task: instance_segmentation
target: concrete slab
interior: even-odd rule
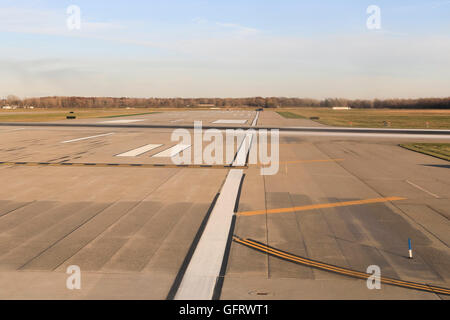
[[[407,197],[405,201],[307,211],[244,217],[239,217],[235,234],[241,237],[254,239],[291,253],[340,266],[363,271],[370,265],[378,265],[385,276],[449,287],[449,273],[443,269],[450,263],[450,252],[446,242],[447,224],[446,209],[441,206],[437,212],[428,206],[446,202],[445,196],[449,185],[442,180],[446,172],[422,168],[417,158],[402,154],[403,150],[388,143],[345,141],[333,142],[292,137],[281,141],[280,157],[287,164],[280,164],[280,171],[275,175],[262,178],[263,189],[244,184],[241,200],[240,211],[280,208],[308,205],[312,203],[328,203],[397,195]],[[328,287],[332,282],[347,281],[342,276],[300,266],[265,255],[233,243],[221,299],[227,299],[238,296],[236,291],[237,283],[243,279],[250,279],[242,288],[242,299],[252,299],[252,295],[243,291],[249,288],[248,283],[269,282],[272,288],[280,288],[280,299],[322,299],[318,296],[341,299],[376,298],[364,285],[359,290],[345,284],[342,291]],[[439,194],[443,199],[437,199],[417,189],[405,187],[405,178],[412,173],[421,183]],[[309,289],[288,291],[285,279],[298,279],[299,283],[308,283]],[[407,258],[407,237],[415,239],[417,257],[412,261]],[[289,162],[294,160],[333,159],[338,158],[344,161],[316,162]],[[246,179],[257,181],[258,172],[248,170]],[[393,293],[385,291],[378,296],[388,299],[400,297]],[[414,299],[414,294],[401,289],[400,296]],[[321,288],[326,283],[329,290],[334,290],[332,294],[323,292]],[[355,291],[345,293],[346,289]],[[259,296],[254,299],[265,299]],[[401,154],[399,160],[397,150]]]
[[[427,293],[390,286],[382,286],[382,290],[368,290],[365,281],[357,280],[338,280],[340,279],[328,280],[288,279],[263,279],[230,277],[226,278],[221,298],[225,300],[231,299],[244,300],[326,300],[330,299],[335,300],[428,300],[438,300],[441,298],[434,294]]]

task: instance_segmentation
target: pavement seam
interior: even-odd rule
[[[235,203],[234,210],[235,216],[238,211],[240,203],[240,199],[242,191],[243,185],[246,175],[247,174],[243,174],[239,187],[237,197]]]
[[[1,215],[0,214],[0,219],[8,215],[8,214],[13,213],[13,212],[26,207],[29,205],[30,205],[37,201],[38,200],[32,200],[34,201],[28,202],[26,203],[21,206],[18,207],[9,211],[8,211],[5,213]]]
[[[425,204],[426,206],[427,207],[441,216],[445,219],[448,220],[450,220],[449,217],[448,217],[442,213],[438,210],[432,207],[431,205]]]
[[[447,247],[449,247],[447,243],[446,243],[442,240],[435,234],[429,230],[429,229],[412,217],[402,209],[399,207],[394,205],[397,209],[401,211],[410,219],[415,223],[420,226],[430,234]]]
[[[208,165],[204,164],[194,165],[187,165],[165,164],[149,163],[145,164],[121,163],[89,163],[55,162],[22,162],[16,161],[14,162],[0,162],[0,166],[4,166],[15,167],[19,166],[32,167],[36,167],[40,166],[45,167],[81,167],[124,168],[176,168],[199,169],[247,169],[248,165],[236,166],[233,167],[229,165]]]
[[[83,249],[93,242],[106,232],[109,228],[117,223],[124,217],[128,215],[132,210],[138,206],[141,202],[137,202],[137,203],[127,210],[125,213],[110,224],[102,231],[99,234],[89,241],[86,244],[76,251],[69,257],[53,268],[52,271],[56,271],[55,270],[73,257]],[[118,201],[115,203],[119,203],[122,201]]]
[[[91,217],[73,229],[68,233],[53,243],[45,249],[32,258],[30,259],[17,269],[18,270],[24,269],[23,268],[34,260],[38,258],[47,251],[52,248],[64,239],[73,233],[87,223],[96,217],[103,212],[111,207],[119,201],[115,201],[100,210],[95,214]]]
[[[171,179],[181,172],[180,170],[176,170],[173,174],[168,176],[162,183],[153,190],[143,197],[143,198],[138,204],[138,205],[142,204],[145,200],[158,190],[164,185]],[[164,209],[164,206],[160,206],[157,210],[152,217],[137,229],[133,235],[134,235],[140,231],[146,225],[163,209]],[[121,246],[118,251],[114,252],[114,254],[110,256],[109,260],[108,262],[112,260],[117,254],[122,247],[129,241],[131,240],[131,238],[126,241],[126,243]],[[106,232],[111,226],[110,227],[104,230],[102,234]],[[102,270],[103,266],[99,270],[99,272],[105,272]]]

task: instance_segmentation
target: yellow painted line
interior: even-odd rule
[[[360,200],[341,202],[322,204],[317,204],[295,207],[275,209],[265,210],[261,210],[241,212],[236,215],[240,216],[250,216],[266,214],[284,213],[302,211],[314,210],[328,208],[340,207],[358,205],[377,203],[382,203],[392,201],[406,200],[406,198],[398,197],[390,197],[386,198],[378,198],[372,199]]]
[[[319,269],[361,279],[368,279],[372,274],[362,272],[336,266],[305,258],[288,253],[249,239],[242,239],[236,236],[232,239],[238,243],[261,252],[267,253],[278,258],[288,261],[312,267]],[[380,281],[383,283],[397,286],[440,294],[450,295],[450,289],[433,286],[426,284],[411,282],[395,279],[383,277],[380,277]]]
[[[238,166],[232,167],[228,165],[185,165],[163,164],[134,164],[112,163],[67,163],[69,162],[61,163],[37,162],[0,162],[0,166],[35,166],[70,167],[116,167],[125,168],[123,167],[132,168],[175,168],[216,169],[247,169],[247,166]]]

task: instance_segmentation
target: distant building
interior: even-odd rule
[[[197,107],[206,107],[204,108],[209,107],[207,108],[212,107],[216,107],[216,105],[214,104],[197,104]]]
[[[351,110],[351,107],[334,107],[331,109],[336,110]]]
[[[8,109],[8,110],[13,108],[10,106],[3,106],[2,109]]]

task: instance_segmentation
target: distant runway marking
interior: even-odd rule
[[[113,120],[100,122],[98,123],[109,124],[124,124],[138,122],[145,121],[145,119],[133,119],[135,120],[130,119],[128,120]]]
[[[217,120],[212,123],[216,124],[243,124],[247,123],[247,120]]]
[[[260,252],[263,252],[283,260],[306,266],[355,278],[366,279],[374,275],[350,269],[340,267],[295,255],[289,253],[269,246],[250,239],[244,239],[234,236],[233,241]],[[424,284],[406,281],[383,277],[380,277],[380,281],[383,283],[396,286],[439,294],[450,295],[450,289]]]
[[[439,196],[421,187],[416,184],[413,183],[408,180],[406,180],[407,183],[424,192],[438,199],[440,198]]]
[[[129,151],[115,156],[119,157],[135,157],[152,150],[162,146],[162,144],[150,144],[143,146]]]
[[[72,163],[66,162],[62,163],[40,162],[0,162],[0,166],[39,166],[62,167],[103,167],[126,168],[179,168],[202,169],[247,169],[247,166],[214,165],[185,165],[163,164],[138,164],[104,163]]]
[[[396,197],[389,197],[387,198],[381,198],[362,200],[351,201],[331,203],[325,204],[318,204],[287,208],[264,210],[251,211],[241,212],[236,215],[241,216],[250,216],[266,214],[284,213],[300,211],[304,211],[321,209],[328,208],[340,207],[358,205],[377,203],[381,203],[385,202],[394,201],[406,200],[406,198]]]
[[[259,110],[256,114],[256,115],[251,125],[252,127],[256,126],[259,118],[260,113]],[[250,116],[250,113],[249,114]]]
[[[0,134],[2,132],[11,132],[23,130],[26,128],[18,128],[16,129],[8,129],[0,130]]]
[[[179,144],[178,144],[157,154],[152,156],[152,157],[159,158],[163,158],[172,157],[185,150],[191,147],[191,145]]]
[[[106,134],[102,134],[94,136],[92,136],[81,138],[60,142],[64,144],[66,143],[69,143],[81,141],[95,138],[107,136],[115,134],[113,133],[108,133]]]
[[[252,146],[253,138],[253,134],[251,133],[247,133],[244,138],[236,154],[233,164],[233,166],[240,166],[245,165],[247,160],[247,156]]]

